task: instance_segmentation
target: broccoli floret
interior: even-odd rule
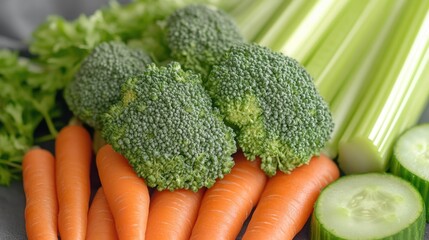
[[[204,77],[208,74],[212,65],[218,61],[219,57],[233,45],[239,42],[244,42],[243,38],[236,24],[230,16],[223,11],[214,7],[201,4],[192,4],[177,10],[171,14],[167,21],[167,41],[168,45],[171,50],[171,55],[176,61],[180,62],[183,68],[192,70],[199,73]]]
[[[312,78],[304,68],[295,60],[280,53],[276,53],[265,47],[244,43],[232,47],[213,68],[207,79],[207,89],[224,116],[227,123],[234,127],[237,137],[237,143],[249,159],[254,159],[258,155],[262,161],[261,168],[270,176],[274,175],[278,169],[284,172],[289,172],[298,166],[307,163],[313,155],[318,155],[325,144],[329,139],[334,126],[331,114],[327,104],[317,91]]]
[[[233,130],[225,125],[218,109],[214,108],[209,96],[202,86],[200,75],[192,72],[182,70],[180,64],[175,61],[166,66],[158,67],[153,64],[149,64],[145,72],[126,81],[121,90],[121,100],[112,106],[104,116],[102,135],[115,150],[126,157],[138,175],[144,178],[149,187],[156,187],[160,190],[189,189],[196,191],[203,187],[211,187],[217,178],[222,178],[224,174],[229,173],[234,163],[231,156],[236,150],[235,137]]]
[[[101,123],[100,116],[114,103],[119,100],[120,87],[126,79],[142,72],[147,64],[152,62],[150,58],[144,51],[131,48],[121,42],[106,42],[98,45],[84,60],[74,78],[65,88],[64,95],[66,102],[73,114],[89,125],[97,129],[101,129]]]

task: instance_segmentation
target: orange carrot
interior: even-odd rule
[[[55,185],[55,161],[54,157],[49,151],[37,148],[35,148],[28,151],[24,156],[22,164],[23,186],[26,199],[25,214],[25,218],[27,238],[30,240],[37,239],[43,240],[58,239],[57,221],[58,207]]]
[[[221,239],[225,240],[230,239],[235,239],[239,233],[243,224],[253,208],[257,203],[266,183],[267,177],[260,168],[260,160],[249,161],[244,157],[242,153],[237,153],[234,157],[235,161],[235,165],[229,174],[225,175],[223,179],[217,181],[204,195],[195,225],[192,231],[191,239]]]
[[[200,189],[197,193],[190,190],[179,189],[174,191],[165,190],[161,191],[154,191],[150,204],[148,221],[146,235],[146,239],[169,240],[188,240],[197,216],[198,212],[205,189]]]
[[[265,239],[292,239],[303,227],[311,214],[313,210],[313,206],[321,190],[340,176],[338,168],[334,162],[325,156],[321,155],[320,157],[313,157],[308,165],[304,165],[297,168],[289,174],[278,172],[276,175],[269,179],[259,202],[253,214],[242,240]]]
[[[62,240],[76,240],[85,239],[87,224],[87,218],[90,196],[90,167],[92,155],[92,144],[90,134],[84,127],[77,125],[70,125],[65,127],[58,133],[55,144],[56,164],[56,186],[59,206],[58,225],[60,235]]]
[[[96,161],[100,179],[104,192],[115,222],[117,232],[120,239],[130,239],[134,240],[145,239],[145,234],[149,208],[149,195],[148,188],[142,178],[139,178],[126,159],[120,154],[114,151],[110,145],[105,145],[98,150]]]
[[[117,240],[118,238],[116,231],[115,226],[114,220],[105,196],[104,191],[101,186],[97,191],[90,206],[88,216],[88,223],[86,240]]]

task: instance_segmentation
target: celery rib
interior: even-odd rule
[[[393,30],[398,21],[398,17],[406,1],[389,1],[385,7],[383,13],[379,15],[377,21],[371,23],[372,27],[371,32],[364,42],[369,46],[363,49],[358,60],[352,70],[341,78],[336,79],[344,82],[333,98],[330,102],[330,108],[334,119],[335,127],[330,140],[324,150],[324,153],[334,159],[337,157],[337,148],[340,137],[349,122],[354,110],[360,102],[362,96],[366,90],[366,86],[370,83],[372,74],[374,74],[380,60],[381,53],[386,50],[385,42],[392,36]]]
[[[371,80],[366,92],[362,99],[362,103],[356,110],[339,143],[339,155],[338,159],[340,167],[346,174],[379,171],[385,171],[387,168],[393,142],[401,132],[416,122],[423,110],[428,98],[429,79],[427,75],[429,64],[429,32],[429,1],[413,1],[407,4],[404,14],[400,20],[394,36],[389,44],[388,49],[383,55],[379,69]]]
[[[308,2],[306,6],[304,1],[293,1],[289,4],[284,4],[280,5],[270,20],[264,28],[254,40],[259,44],[268,47],[276,51],[279,49],[274,49],[275,41],[279,41],[280,35],[287,38],[290,33],[299,22],[297,19],[299,18],[301,12],[305,10],[307,5],[311,4],[313,2]]]
[[[317,1],[306,17],[302,20],[297,28],[291,35],[286,42],[279,44],[279,51],[296,59],[301,62],[305,61],[312,51],[313,49],[322,38],[339,14],[344,8],[349,1],[334,1]]]
[[[244,0],[245,5],[237,6],[237,8],[230,12],[235,19],[243,35],[248,41],[253,42],[257,36],[264,29],[266,25],[272,17],[276,10],[282,6],[289,6],[289,1],[273,0],[268,4],[264,1],[256,0],[249,2]]]
[[[257,42],[274,50],[294,58],[301,62],[305,61],[320,40],[324,35],[338,15],[349,1],[315,1],[292,1],[287,9],[279,9],[279,15],[274,18],[275,20],[257,40]]]
[[[386,11],[386,7],[390,6],[388,1],[357,1],[349,6],[348,10],[352,12],[351,17],[347,13],[344,18],[339,20],[338,28],[333,28],[333,33],[334,37],[326,39],[321,49],[322,57],[318,54],[314,55],[312,59],[307,66],[308,70],[315,79],[315,83],[320,93],[327,102],[331,102],[343,84],[348,81],[348,75],[360,60],[366,57],[368,46],[371,42],[379,26],[383,21],[381,18]],[[331,41],[335,41],[338,37],[337,45],[332,44]],[[324,53],[329,48],[333,50],[332,52]]]

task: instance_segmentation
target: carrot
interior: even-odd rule
[[[114,220],[105,196],[104,191],[102,186],[97,191],[90,206],[88,216],[87,236],[86,237],[87,240],[114,240],[119,239],[116,232]]]
[[[83,126],[75,125],[68,125],[60,130],[57,136],[55,144],[56,164],[56,186],[59,206],[58,225],[60,235],[62,240],[66,240],[70,239],[74,240],[85,239],[87,224],[87,218],[90,196],[90,167],[92,155],[92,146],[90,134]]]
[[[190,239],[197,239],[201,240],[206,239],[235,239],[239,233],[244,222],[251,212],[253,208],[257,203],[267,181],[267,177],[260,168],[260,160],[248,161],[241,152],[234,155],[235,164],[230,173],[226,175],[223,179],[217,181],[212,187],[208,189],[204,195],[195,225],[194,226]]]
[[[166,190],[160,191],[154,191],[150,204],[148,221],[146,235],[146,239],[169,240],[188,240],[197,216],[198,212],[205,189],[200,189],[197,193],[190,190],[180,189],[173,191]]]
[[[135,240],[144,239],[146,230],[149,207],[149,193],[148,188],[143,179],[139,178],[126,159],[120,154],[114,151],[110,145],[105,145],[98,150],[96,161],[100,180],[102,185],[115,222],[117,232],[120,239],[130,239]]]
[[[55,161],[54,157],[49,151],[39,148],[35,148],[29,150],[24,156],[22,164],[23,187],[26,199],[25,214],[25,220],[27,237],[29,240],[38,239],[43,240],[58,239],[57,221],[58,207],[55,185]]]
[[[321,190],[340,176],[338,168],[334,162],[323,155],[320,156],[312,158],[309,164],[298,167],[289,174],[278,172],[276,175],[269,179],[259,202],[253,214],[242,240],[265,239],[292,239],[303,227],[311,214],[313,210],[313,206]]]

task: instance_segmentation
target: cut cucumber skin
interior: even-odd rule
[[[395,175],[402,178],[410,183],[415,186],[415,187],[420,193],[425,203],[425,206],[429,206],[429,182],[426,180],[416,175],[403,166],[402,165],[398,160],[395,154],[394,154],[391,161],[390,172]],[[426,217],[425,221],[429,223],[429,207],[426,207]]]
[[[422,212],[415,221],[411,223],[398,232],[383,238],[369,238],[367,239],[394,240],[424,240],[426,221],[426,207],[424,203]],[[316,210],[319,201],[316,201],[313,213],[311,217],[311,225],[310,232],[311,240],[351,240],[348,238],[344,238],[336,235],[328,230],[320,221],[316,214]],[[359,175],[369,175],[376,174],[385,175],[383,174],[389,175],[389,173],[367,173],[365,174],[356,174]],[[331,187],[336,182],[333,182],[324,189],[319,196],[319,199],[323,192]],[[353,175],[349,175],[341,178],[345,178],[353,177]],[[361,240],[365,240],[362,238],[355,238]],[[408,181],[409,186],[415,188],[413,187]],[[337,181],[341,180],[340,177]],[[363,228],[362,231],[366,231]]]
[[[405,228],[401,231],[393,235],[383,238],[377,238],[383,240],[420,240],[418,239],[424,240],[425,228],[425,215],[421,214],[411,225]],[[326,229],[319,221],[316,214],[312,214],[311,221],[311,240],[348,240],[350,239],[343,238],[335,235]]]
[[[402,178],[406,180],[415,186],[415,187],[420,193],[425,203],[426,207],[426,222],[429,222],[429,179],[425,179],[421,177],[409,170],[401,164],[397,155],[400,147],[397,146],[400,140],[407,141],[407,139],[401,139],[404,138],[412,131],[425,131],[429,128],[429,124],[421,124],[413,127],[404,132],[398,139],[394,146],[392,157],[390,164],[390,168],[389,171],[393,174]],[[413,141],[411,138],[409,141]]]

